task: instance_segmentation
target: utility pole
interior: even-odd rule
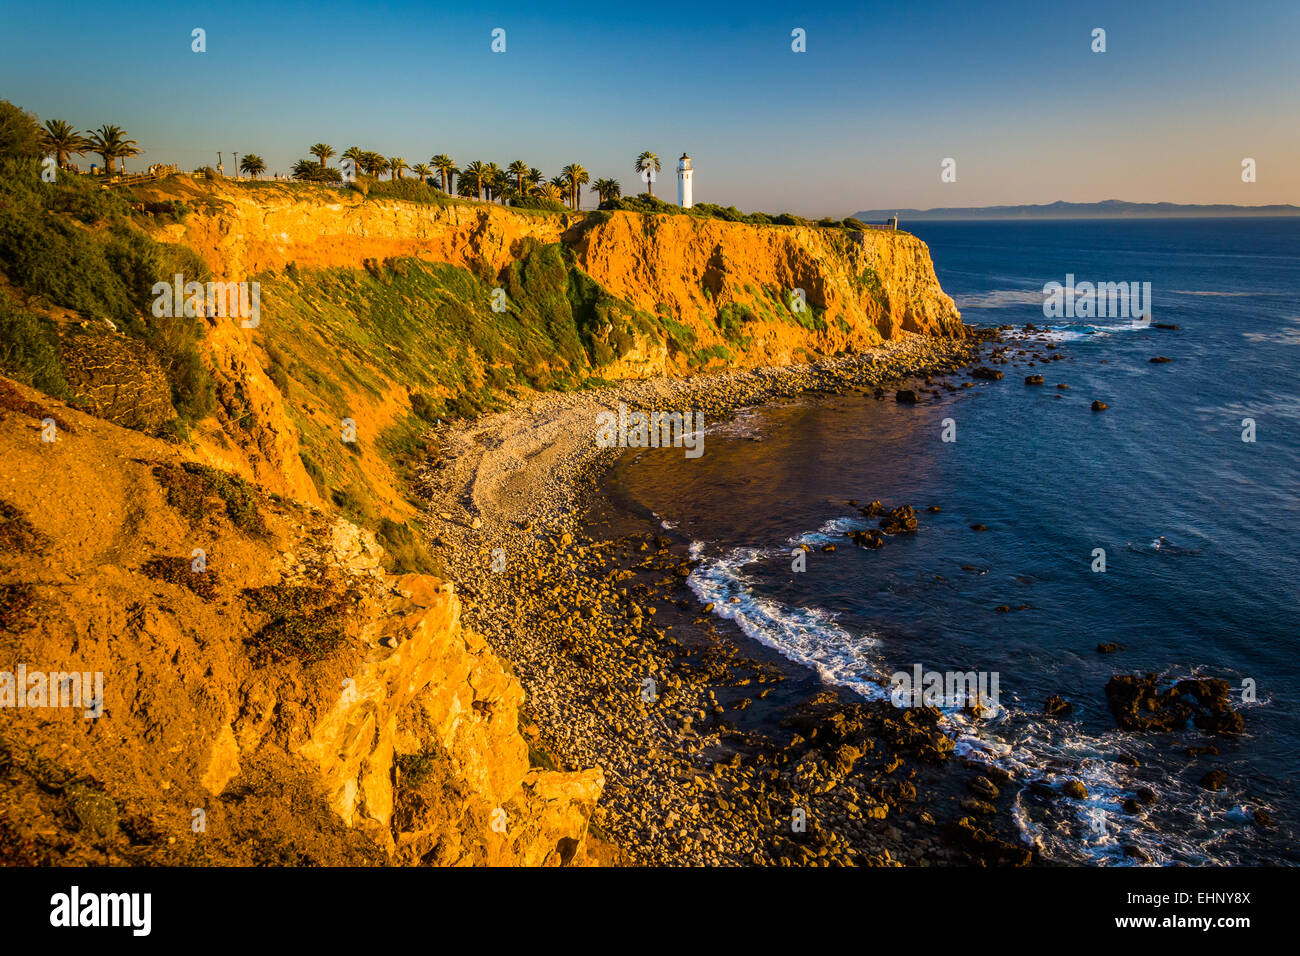
[[[236,180],[238,180],[240,171],[239,169],[238,156],[238,152],[233,153],[234,161],[234,171]]]
[[[218,175],[223,174],[222,153],[221,151],[218,151]]]

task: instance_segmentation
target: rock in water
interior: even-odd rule
[[[1087,788],[1081,781],[1071,779],[1065,782],[1062,787],[1063,792],[1068,796],[1078,800],[1086,800],[1089,795]]]
[[[1111,710],[1121,729],[1164,731],[1180,729],[1192,718],[1198,728],[1206,732],[1221,735],[1236,735],[1244,731],[1244,720],[1230,705],[1230,686],[1227,681],[1216,678],[1185,679],[1162,691],[1154,674],[1142,675],[1114,675],[1106,685],[1106,695]]]
[[[889,512],[880,520],[880,527],[885,533],[892,535],[917,531],[918,524],[914,509],[909,505],[902,505]]]
[[[1221,790],[1225,788],[1227,781],[1227,774],[1222,770],[1217,769],[1207,772],[1198,782],[1199,786],[1206,790],[1215,791]]]
[[[1094,400],[1091,404],[1092,411],[1097,412],[1105,410],[1109,407],[1107,404],[1099,400]]]
[[[1073,704],[1063,698],[1059,694],[1054,694],[1047,698],[1044,707],[1045,713],[1049,716],[1060,716],[1070,713],[1073,709]]]

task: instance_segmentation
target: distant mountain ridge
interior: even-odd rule
[[[852,215],[867,222],[884,220],[896,214],[904,221],[998,219],[1153,218],[1272,216],[1287,216],[1300,215],[1300,206],[1285,204],[1253,206],[1220,204],[1136,203],[1113,199],[1092,203],[1078,203],[1058,201],[1053,203],[959,208],[955,207],[927,209],[891,209],[863,210]]]

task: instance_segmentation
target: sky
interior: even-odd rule
[[[56,5],[0,0],[0,95],[46,119],[63,119],[87,129],[114,122],[145,150],[128,168],[160,162],[193,168],[253,151],[284,173],[319,140],[341,152],[352,144],[417,163],[444,152],[458,162],[524,160],[551,176],[572,161],[636,194],[644,188],[633,169],[634,157],[648,148],[663,159],[655,194],[675,200],[675,162],[684,150],[694,159],[694,199],[755,210],[839,217],[861,209],[1123,200],[1254,204],[1300,202],[1300,8],[1299,0],[980,3],[656,3],[443,5],[411,2],[213,3],[60,0]],[[193,29],[206,30],[206,53],[192,52]],[[1256,182],[1241,181],[1244,158],[1256,161]],[[492,30],[505,29],[505,53],[492,52]],[[943,160],[955,160],[955,182],[940,181]],[[1106,52],[1092,52],[1095,28],[1105,29]],[[806,52],[792,51],[794,29],[804,30]]]

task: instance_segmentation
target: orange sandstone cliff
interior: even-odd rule
[[[599,767],[552,770],[520,732],[521,685],[479,637],[461,626],[455,588],[429,572],[416,544],[421,508],[412,491],[413,462],[429,452],[427,422],[473,401],[526,399],[531,389],[578,382],[805,361],[867,349],[905,334],[961,336],[960,316],[939,286],[925,245],[907,233],[750,225],[678,215],[534,213],[463,202],[437,204],[371,200],[346,191],[192,181],[176,176],[150,189],[153,202],[183,202],[187,215],[146,226],[156,239],[193,248],[218,280],[262,284],[259,327],[212,315],[201,345],[216,404],[182,442],[142,434],[129,375],[99,383],[95,407],[76,409],[0,378],[0,575],[0,620],[11,668],[103,674],[102,716],[89,720],[73,709],[13,710],[0,741],[0,858],[21,863],[383,863],[568,865],[607,852],[588,832],[603,783]],[[510,311],[498,317],[485,300],[498,284],[511,289]],[[522,326],[514,343],[495,341],[494,323]],[[343,422],[355,422],[362,440],[339,442]],[[130,353],[123,337],[104,335],[105,348]],[[393,549],[410,547],[405,568],[392,566]]]

